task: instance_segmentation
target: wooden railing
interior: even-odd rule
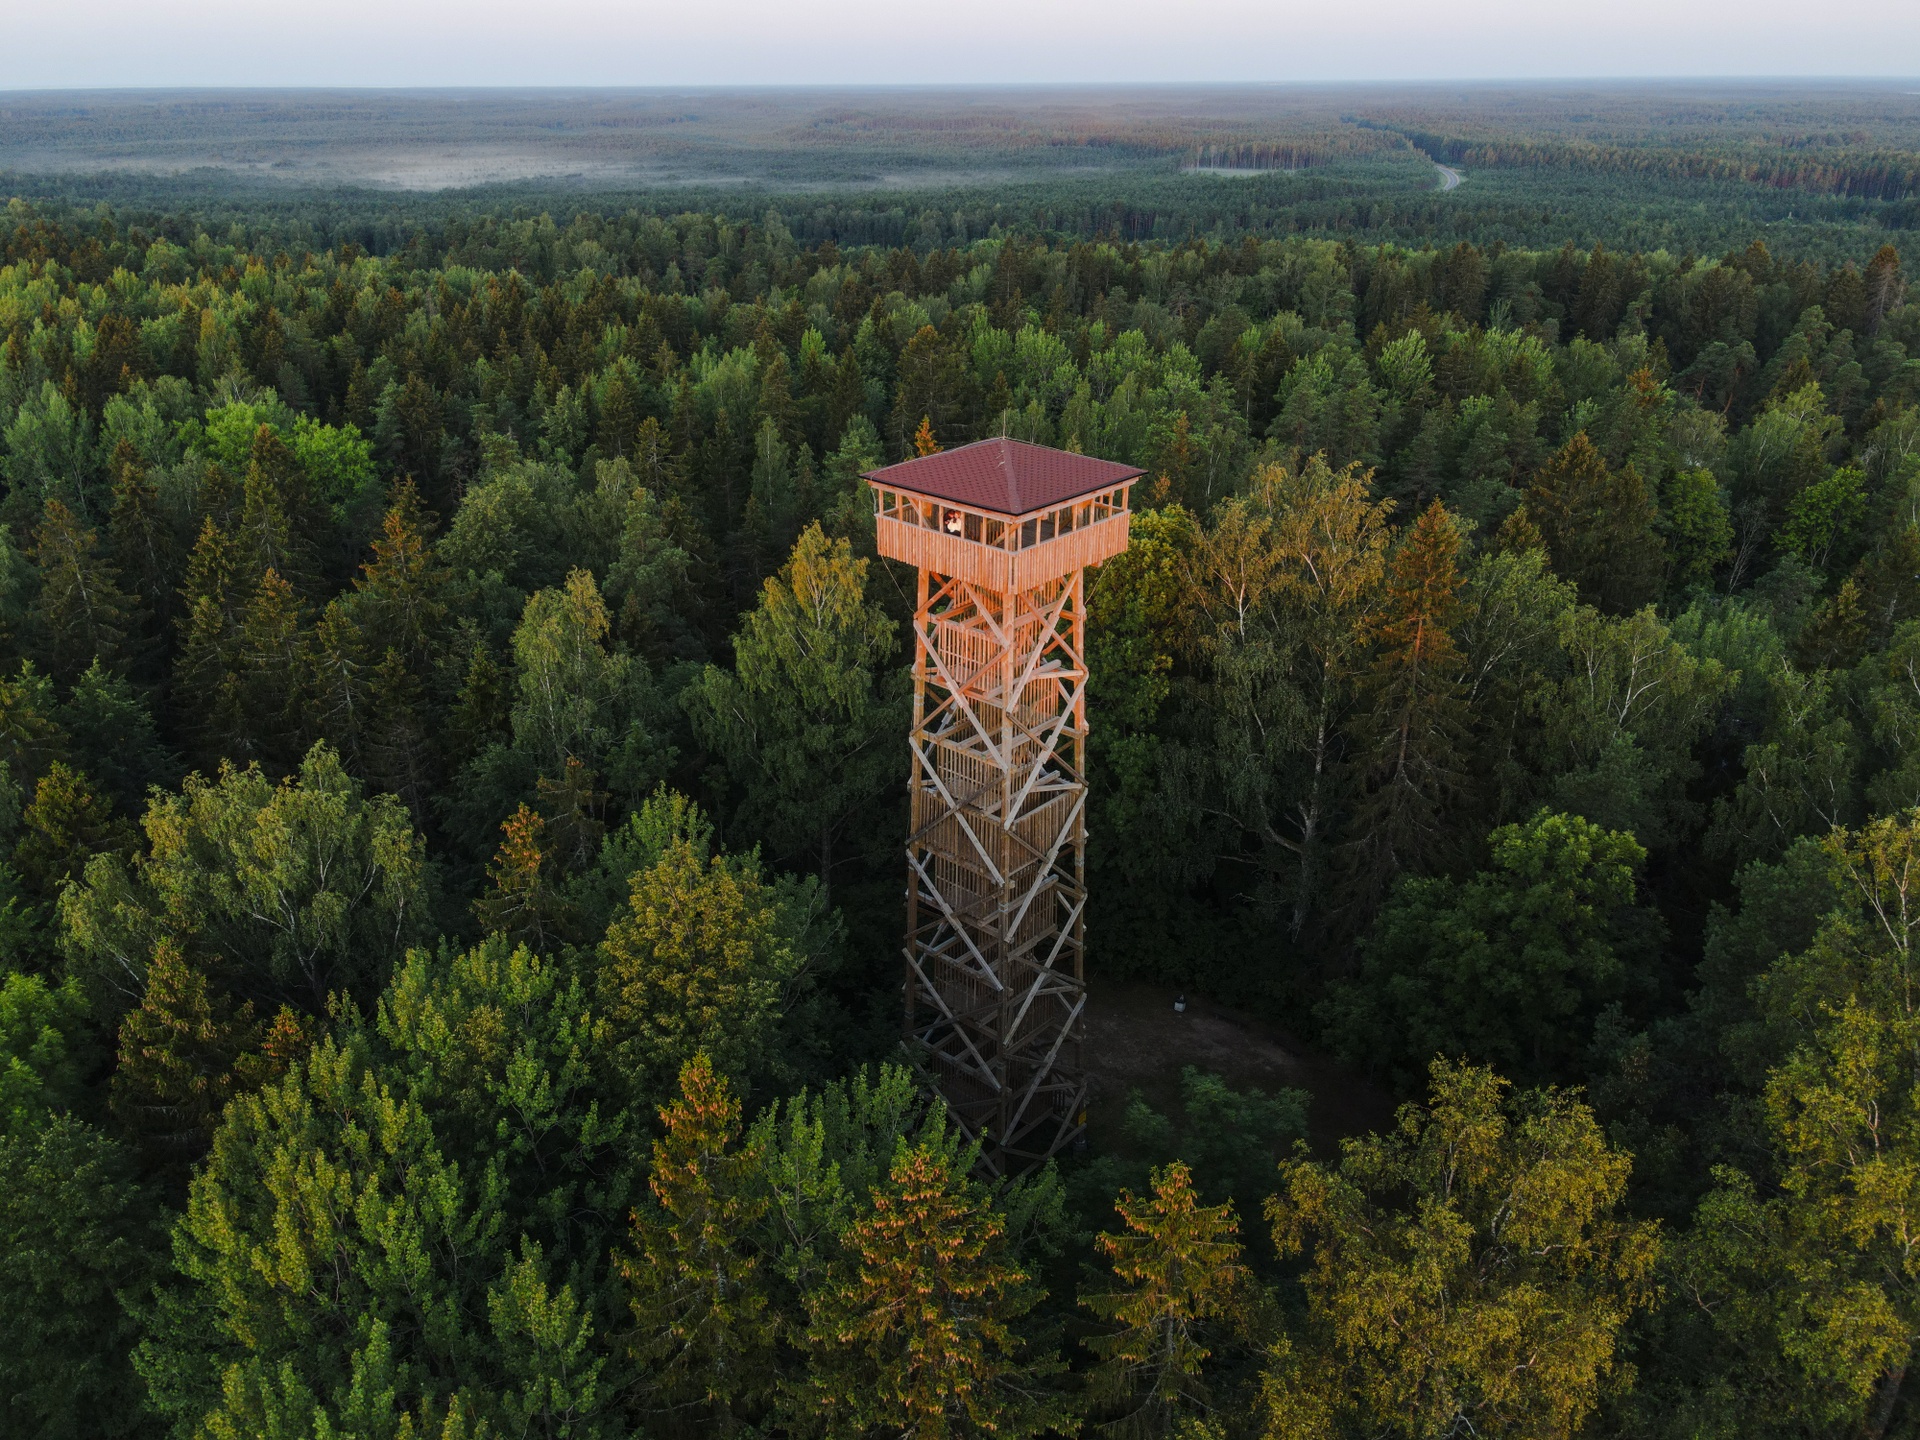
[[[1030,589],[1077,570],[1100,562],[1127,549],[1130,514],[1126,511],[1020,549],[1011,550],[882,515],[876,517],[878,553],[940,575],[956,577],[1001,594]]]

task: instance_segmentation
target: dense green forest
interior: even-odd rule
[[[36,1436],[1027,1436],[1890,1436],[1920,1423],[1907,1368],[1920,1328],[1920,451],[1920,320],[1897,248],[1864,221],[1828,254],[1473,240],[1410,248],[1367,237],[1134,238],[1107,224],[833,237],[784,214],[455,211],[355,241],[348,218],[204,219],[13,201],[0,247],[0,1432]],[[1305,1147],[1312,1095],[1240,1089],[1196,1067],[1172,1109],[1109,1093],[1118,1140],[1023,1180],[991,1183],[897,1063],[908,577],[875,556],[863,470],[911,454],[918,433],[943,446],[1001,432],[1142,466],[1131,549],[1091,577],[1093,973],[1185,987],[1270,1017],[1405,1103],[1383,1132]]]

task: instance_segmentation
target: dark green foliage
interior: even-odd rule
[[[1213,1201],[1232,1200],[1245,1207],[1256,1203],[1270,1188],[1275,1166],[1306,1133],[1309,1098],[1304,1090],[1284,1089],[1270,1095],[1257,1088],[1234,1090],[1222,1077],[1188,1065],[1183,1071],[1178,1115],[1159,1114],[1137,1090],[1128,1097],[1122,1129],[1134,1158],[1123,1181],[1114,1173],[1102,1172],[1095,1187],[1110,1192],[1120,1183],[1141,1183],[1147,1167],[1179,1161],[1187,1166],[1202,1196]]]
[[[9,1178],[0,1196],[0,1384],[7,1432],[50,1437],[122,1436],[145,1431],[146,1390],[134,1373],[131,1351],[142,1331],[138,1309],[147,1286],[164,1270],[165,1245],[156,1205],[137,1181],[131,1155],[102,1131],[68,1115],[55,1115],[30,1128],[0,1136],[0,1170]]]
[[[1833,97],[1834,134],[1672,148],[1612,102],[1496,135],[1474,101],[1382,117],[1357,95],[1283,140],[1132,118],[1117,166],[1147,180],[1041,178],[1085,144],[1026,146],[1000,193],[898,198],[574,200],[566,224],[450,198],[159,214],[16,204],[0,224],[0,1240],[7,1434],[685,1436],[1073,1431],[1059,1356],[1096,1375],[1093,1421],[1191,1437],[1474,1429],[1561,1439],[1587,1416],[1626,1435],[1910,1429],[1903,1377],[1914,1302],[1884,1207],[1908,1148],[1905,840],[1920,791],[1920,327],[1897,250],[1906,123]],[[1089,1035],[1103,1153],[999,1181],[904,1070],[864,1068],[897,1043],[907,571],[879,558],[865,472],[920,448],[1007,433],[1139,466],[1130,551],[1089,576],[1089,967],[1096,1009],[1120,973],[1224,996],[1408,1090],[1439,1054],[1439,1099],[1384,1141],[1339,1136],[1366,1099],[1310,1058],[1316,1092],[1244,1090],[1193,1064],[1161,1114]],[[1065,1345],[1093,1228],[1127,1182],[1099,1345]],[[1647,1315],[1650,1235],[1622,1205],[1676,1235],[1663,1305]],[[1287,1263],[1230,1237],[1274,1190]],[[993,127],[913,143],[1006,157]],[[1529,1382],[1509,1336],[1538,1338],[1550,1380]],[[1508,1099],[1488,1067],[1525,1082],[1588,1087]],[[1444,196],[1422,151],[1469,171]]]
[[[1505,1073],[1541,1080],[1563,1079],[1588,1043],[1591,1023],[1603,1005],[1644,993],[1660,927],[1657,918],[1635,909],[1636,872],[1646,853],[1630,834],[1605,830],[1579,817],[1543,811],[1524,824],[1503,827],[1488,838],[1491,866],[1464,882],[1443,878],[1406,880],[1373,924],[1356,983],[1336,988],[1324,1011],[1328,1027],[1351,1062],[1382,1066],[1405,1087],[1436,1057],[1483,1056]]]

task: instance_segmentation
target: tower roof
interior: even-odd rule
[[[867,472],[865,478],[899,489],[1015,517],[1061,504],[1075,498],[1137,478],[1145,472],[1137,467],[998,436]]]

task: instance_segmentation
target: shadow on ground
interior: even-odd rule
[[[1221,1075],[1235,1089],[1259,1088],[1269,1093],[1288,1086],[1309,1092],[1309,1142],[1317,1156],[1335,1157],[1342,1137],[1384,1129],[1391,1121],[1395,1104],[1384,1090],[1304,1047],[1276,1027],[1252,1015],[1189,994],[1185,1013],[1174,1013],[1175,988],[1137,981],[1095,980],[1089,983],[1084,1061],[1092,1088],[1088,1138],[1095,1150],[1124,1149],[1120,1126],[1129,1091],[1137,1087],[1156,1110],[1177,1116],[1182,1067],[1192,1066]]]

